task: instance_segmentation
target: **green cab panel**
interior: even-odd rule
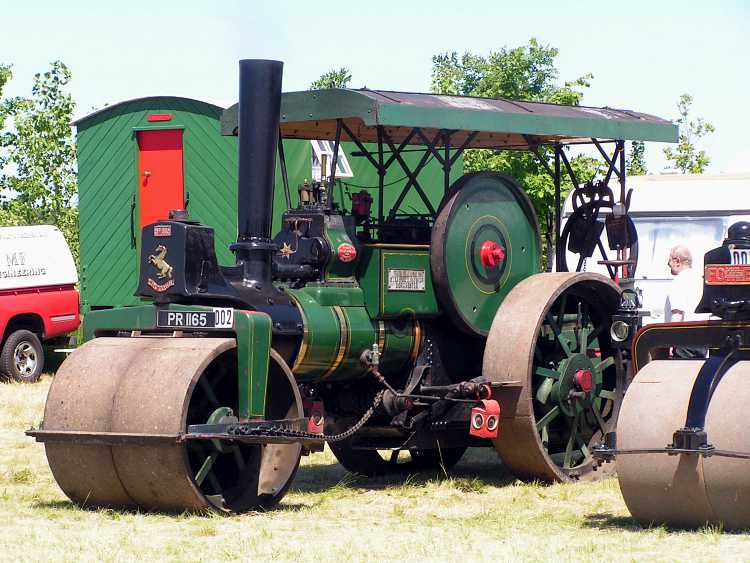
[[[428,245],[373,244],[363,246],[362,250],[360,283],[364,291],[365,305],[373,319],[382,319],[403,317],[428,318],[438,316],[441,312],[434,292],[430,262],[430,251]]]

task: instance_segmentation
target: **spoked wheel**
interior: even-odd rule
[[[188,442],[188,459],[195,482],[205,497],[219,509],[240,512],[257,508],[267,508],[276,504],[284,495],[296,472],[301,455],[300,444],[238,445],[218,440]],[[237,387],[236,370],[236,355],[225,354],[216,360],[216,368],[205,370],[193,392],[188,409],[188,424],[237,422],[233,409],[223,405],[236,404]],[[297,389],[291,373],[281,357],[272,351],[270,365],[265,418],[271,420],[291,419],[301,417],[303,411],[296,398]]]
[[[483,374],[493,381],[508,384],[497,393],[503,411],[499,434],[494,444],[504,463],[518,477],[529,480],[558,481],[593,478],[590,446],[600,441],[616,420],[619,404],[615,363],[609,343],[611,316],[619,306],[619,289],[606,277],[591,273],[551,273],[531,276],[516,286],[498,310],[488,337],[484,357]]]
[[[458,463],[467,448],[462,447],[434,449],[390,450],[372,450],[354,449],[348,442],[330,443],[330,448],[341,465],[351,472],[369,476],[379,476],[397,473],[413,473],[441,468],[449,469]]]
[[[235,445],[222,441],[176,442],[171,436],[184,432],[190,424],[231,421],[237,412],[238,392],[235,343],[233,339],[203,338],[99,338],[86,343],[67,359],[56,375],[47,399],[43,429],[101,434],[101,444],[45,441],[47,458],[55,479],[69,498],[82,505],[172,511],[208,509],[226,513],[239,512],[272,506],[282,498],[298,467],[301,451],[300,444],[268,445]],[[272,350],[266,396],[266,417],[276,419],[300,417],[302,412],[301,400],[288,368],[280,357]],[[106,433],[146,435],[139,443],[108,438]]]

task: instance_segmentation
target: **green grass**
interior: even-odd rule
[[[70,503],[55,484],[46,463],[43,447],[23,435],[24,430],[41,420],[49,378],[35,385],[4,384],[0,386],[0,560],[124,561],[137,560],[182,561],[374,561],[416,560],[439,561],[652,561],[690,561],[750,560],[750,534],[729,534],[714,526],[692,532],[672,531],[662,527],[642,528],[628,516],[615,479],[593,484],[540,485],[519,483],[506,473],[491,450],[470,451],[453,471],[397,478],[366,479],[346,473],[328,451],[305,458],[290,492],[275,511],[231,517],[184,514],[179,516],[78,508]]]

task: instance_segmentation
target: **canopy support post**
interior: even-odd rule
[[[623,140],[616,141],[620,147],[620,168],[621,174],[619,175],[620,185],[620,203],[625,203],[626,197],[626,176],[625,153],[625,141]]]
[[[383,142],[383,127],[378,125],[377,130],[378,162],[377,168],[378,170],[378,226],[382,225],[384,214],[384,181],[386,173],[386,169],[384,165]]]
[[[554,177],[553,175],[555,190],[555,244],[556,248],[559,243],[561,224],[561,216],[562,212],[561,205],[561,156],[560,154],[563,149],[561,143],[555,143],[554,146],[555,155],[554,160]]]
[[[281,131],[279,127],[278,142],[278,148],[279,160],[283,183],[284,193],[287,210],[291,209],[292,207],[290,192],[287,169]]]
[[[444,132],[442,138],[443,136],[444,152],[443,166],[444,180],[444,194],[446,194],[450,187],[450,172],[451,168],[450,145],[450,141],[451,133]]]
[[[335,182],[339,151],[341,138],[342,126],[342,121],[340,118],[336,120],[336,132],[335,136],[333,156],[331,164],[331,169],[328,186],[328,196],[327,207],[330,211],[333,207],[333,193]]]

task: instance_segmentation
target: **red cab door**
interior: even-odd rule
[[[137,132],[139,151],[139,192],[140,214],[140,230],[146,225],[168,218],[169,210],[184,208],[183,157],[182,129],[173,130],[150,130]]]

